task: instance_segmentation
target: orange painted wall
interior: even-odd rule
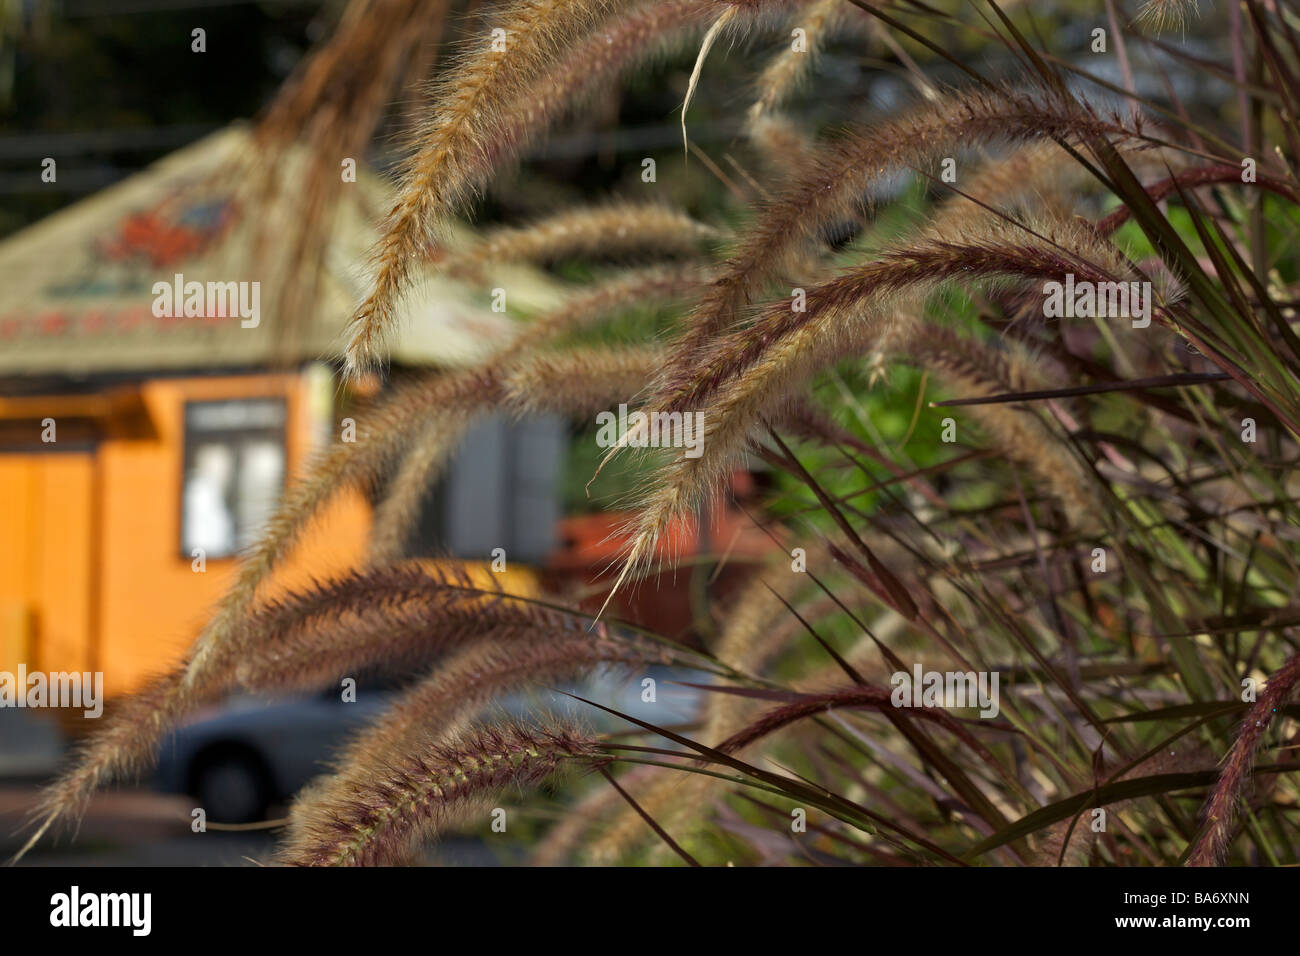
[[[0,670],[13,672],[21,662],[31,670],[90,670],[94,664],[91,636],[92,566],[89,537],[84,531],[90,525],[93,489],[93,461],[88,453],[59,453],[0,456],[0,633]]]
[[[288,400],[287,459],[291,477],[310,455],[313,424],[311,386],[306,375],[286,374],[155,380],[144,384],[143,395],[155,435],[108,434],[93,453],[0,454],[0,655],[5,654],[4,637],[17,644],[24,601],[32,612],[35,645],[30,656],[41,670],[102,669],[108,695],[127,692],[179,660],[234,576],[235,559],[208,559],[206,573],[197,573],[179,550],[183,460],[183,414],[187,401],[283,396]],[[341,495],[304,538],[277,580],[281,584],[311,576],[327,576],[355,564],[362,554],[370,520],[368,506],[358,494]]]
[[[38,519],[27,503],[35,498],[38,471],[28,456],[0,455],[0,624],[0,671],[15,672],[18,664],[31,658],[32,607],[36,582],[35,546],[39,545],[33,530]]]

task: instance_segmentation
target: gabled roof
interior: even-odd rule
[[[337,206],[316,305],[286,343],[284,318],[262,311],[257,327],[244,327],[239,315],[183,315],[155,316],[155,283],[195,282],[261,282],[261,303],[273,302],[275,277],[250,275],[250,253],[256,228],[271,225],[270,236],[291,235],[294,212],[283,203],[253,204],[230,172],[256,147],[246,127],[231,126],[166,157],[140,173],[75,204],[0,242],[0,376],[13,377],[238,368],[336,358],[340,349],[340,333],[364,290],[368,251],[377,237],[374,225],[391,202],[388,186],[362,169]],[[408,364],[457,364],[482,354],[488,343],[501,340],[511,320],[489,311],[485,294],[430,274],[417,283],[402,305],[402,320],[392,348],[392,361]],[[532,270],[513,270],[511,305],[548,309],[559,302],[550,284]]]

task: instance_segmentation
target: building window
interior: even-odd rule
[[[200,548],[206,558],[230,557],[254,542],[279,499],[284,487],[286,402],[279,398],[186,403],[185,410],[184,474],[181,508],[181,553],[188,559]]]

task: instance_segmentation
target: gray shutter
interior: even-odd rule
[[[512,545],[509,554],[526,563],[539,563],[547,557],[555,544],[557,523],[560,517],[559,482],[564,446],[567,439],[565,421],[558,416],[543,416],[516,423],[512,427],[511,457],[512,491],[507,507],[512,527]]]
[[[535,564],[544,560],[553,548],[560,514],[559,479],[567,437],[566,421],[560,416],[540,416],[515,423],[496,416],[484,420],[469,432],[449,467],[444,505],[447,549],[454,558],[487,559],[494,548],[505,548],[508,561]]]
[[[508,455],[507,443],[508,429],[502,416],[493,416],[470,430],[454,458],[449,469],[445,507],[446,544],[452,556],[464,558],[488,558],[495,547],[509,547],[503,503],[508,495],[507,467]]]

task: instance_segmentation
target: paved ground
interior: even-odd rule
[[[119,865],[157,866],[254,865],[248,858],[258,860],[269,855],[274,840],[269,832],[191,832],[189,813],[192,801],[184,797],[158,794],[142,790],[118,790],[95,796],[76,834],[64,834],[56,840],[45,839],[18,865],[114,866]],[[25,835],[19,831],[35,805],[39,794],[39,782],[33,781],[22,783],[0,783],[0,856],[8,859],[22,844]]]
[[[57,840],[44,839],[18,866],[253,866],[266,864],[273,850],[277,831],[260,831],[192,833],[190,826],[191,799],[181,796],[163,795],[144,790],[116,790],[94,797],[76,835],[65,834]],[[40,788],[39,782],[0,781],[0,861],[7,860],[25,841],[19,830],[36,804]],[[444,865],[497,866],[498,858],[479,840],[453,837],[439,845],[436,856],[427,861]]]

